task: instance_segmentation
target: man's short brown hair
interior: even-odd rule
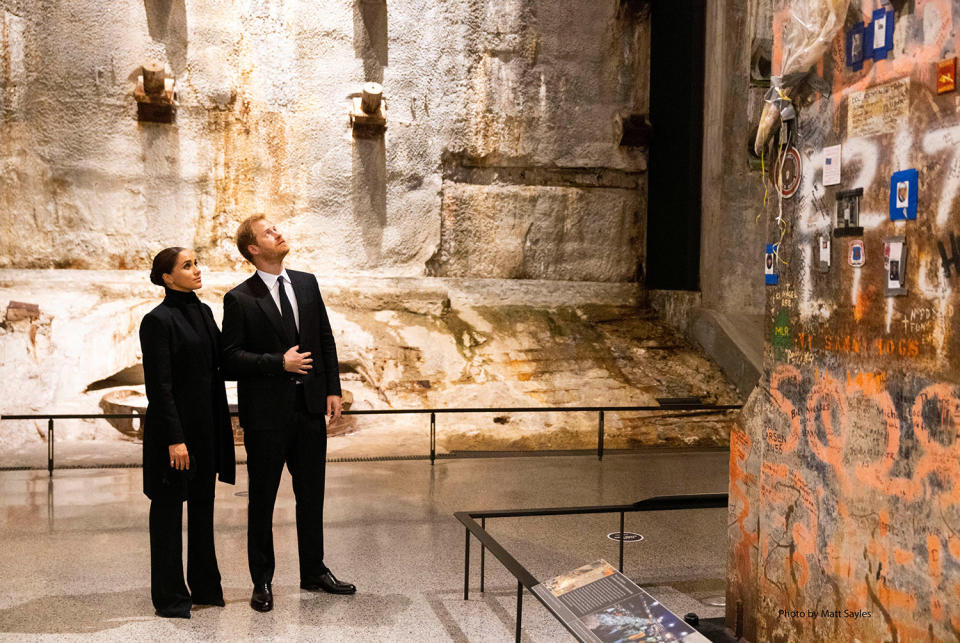
[[[257,245],[257,240],[252,225],[258,221],[266,219],[265,214],[257,214],[249,217],[242,221],[237,230],[236,242],[238,250],[245,259],[253,264],[253,256],[249,253],[248,245]]]

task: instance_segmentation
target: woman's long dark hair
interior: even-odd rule
[[[154,257],[150,274],[150,281],[154,284],[165,288],[165,285],[161,275],[172,273],[177,261],[177,257],[184,248],[182,247],[169,247],[162,250]]]

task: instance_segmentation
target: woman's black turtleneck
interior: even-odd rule
[[[204,317],[199,298],[193,291],[187,292],[178,291],[165,288],[165,303],[182,309],[186,318],[200,339],[205,353],[211,366],[217,365],[218,361],[215,348],[215,338],[211,336],[211,331]]]

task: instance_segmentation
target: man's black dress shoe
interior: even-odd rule
[[[330,570],[326,570],[316,581],[301,581],[301,589],[312,591],[316,591],[321,590],[329,593],[338,594],[355,594],[356,588],[353,584],[340,581],[334,576]]]
[[[273,599],[271,585],[270,583],[255,584],[250,603],[252,608],[260,612],[267,612],[272,610],[273,606]]]

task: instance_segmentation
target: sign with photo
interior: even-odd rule
[[[889,215],[891,221],[915,220],[917,215],[917,205],[918,171],[914,168],[894,173],[891,177]]]

